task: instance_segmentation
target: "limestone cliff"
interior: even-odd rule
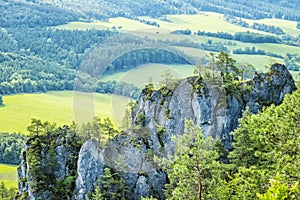
[[[127,190],[127,199],[139,199],[143,196],[153,196],[159,199],[164,199],[164,197],[162,189],[167,180],[167,176],[153,161],[153,155],[169,156],[174,151],[174,145],[171,140],[172,135],[182,134],[184,130],[184,119],[190,119],[201,127],[204,136],[210,135],[216,138],[220,138],[224,143],[226,148],[230,149],[233,138],[230,134],[238,125],[238,121],[247,105],[252,113],[256,113],[264,106],[281,103],[285,94],[290,93],[297,88],[296,87],[291,75],[283,65],[276,64],[271,67],[270,71],[264,74],[256,74],[253,79],[227,88],[223,86],[217,81],[213,81],[207,82],[198,77],[190,77],[179,81],[173,89],[163,88],[159,90],[155,91],[144,90],[131,112],[132,122],[132,128],[125,133],[121,134],[113,139],[105,148],[100,147],[96,140],[92,139],[83,144],[80,150],[77,162],[77,175],[75,188],[70,199],[85,199],[94,189],[98,185],[101,187],[105,167],[108,167],[118,173],[119,177],[123,180]],[[18,186],[21,194],[27,192],[32,198],[37,197],[26,182]],[[19,171],[19,178],[24,178],[30,169],[24,160]],[[66,154],[64,152],[60,153],[60,149],[56,149],[58,157]],[[64,162],[62,159],[60,168],[65,169]],[[40,195],[51,197],[51,194],[45,194],[37,193]],[[26,151],[26,157],[28,157],[28,151]]]

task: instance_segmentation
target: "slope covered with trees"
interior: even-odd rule
[[[193,0],[189,1],[179,0],[174,1],[174,0],[161,1],[157,0],[150,2],[146,0],[139,0],[129,1],[125,0],[119,1],[98,1],[94,0],[88,2],[83,6],[79,0],[73,1],[65,0],[60,2],[48,0],[40,0],[36,1],[30,1],[43,5],[49,4],[61,8],[78,12],[83,13],[90,18],[102,19],[106,19],[110,17],[123,16],[130,18],[133,18],[140,15],[156,17],[167,14],[194,14],[200,11],[211,11],[226,14],[228,14],[239,17],[257,19],[274,17],[297,21],[300,17],[300,13],[296,10],[300,2],[287,0],[283,1],[272,1],[266,0],[260,1],[256,0],[251,2],[235,0],[228,1],[222,0],[205,1]]]
[[[8,0],[10,1],[0,1],[0,10],[1,16],[0,20],[1,28],[30,28],[43,27],[54,26],[67,23],[73,21],[79,20],[80,14],[64,10],[54,6],[46,5],[30,4],[25,1],[14,1]]]

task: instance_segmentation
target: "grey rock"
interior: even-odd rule
[[[289,71],[283,65],[277,64],[272,66],[269,72],[255,75],[253,79],[240,85],[240,92],[232,94],[227,94],[224,88],[217,81],[205,82],[196,77],[190,77],[179,81],[175,88],[167,94],[159,90],[147,95],[145,90],[138,99],[136,107],[132,109],[131,114],[133,129],[122,135],[119,135],[109,142],[108,146],[102,149],[98,147],[98,141],[91,139],[84,143],[80,150],[77,165],[77,176],[73,199],[85,200],[88,193],[92,193],[97,184],[100,188],[105,166],[113,169],[123,180],[128,190],[127,199],[140,200],[142,196],[153,196],[159,199],[164,199],[163,188],[167,180],[167,175],[153,162],[153,155],[167,156],[173,154],[175,145],[171,140],[172,136],[183,135],[185,120],[189,119],[201,127],[204,137],[210,136],[221,139],[227,149],[231,149],[232,137],[229,133],[238,127],[238,120],[248,106],[251,113],[257,113],[263,106],[267,106],[273,103],[277,105],[281,103],[285,95],[294,91],[296,87]],[[31,168],[26,161],[29,145],[18,171],[19,178],[27,178],[27,182],[19,183],[19,193],[28,192],[28,199],[34,199],[38,196],[47,198],[51,196],[48,190],[41,193],[33,193],[29,181],[34,179],[28,175]],[[55,149],[58,156],[57,161],[60,169],[55,172],[55,177],[62,180],[68,173],[67,159],[69,150],[60,143]],[[141,126],[139,119],[141,115],[144,116],[143,126]],[[47,154],[42,151],[45,163],[47,160]],[[163,128],[164,131],[159,134],[157,130]],[[58,138],[58,143],[62,140]]]
[[[76,180],[75,197],[75,199],[77,199],[81,200],[86,199],[86,196],[88,193],[93,191],[97,184],[97,180],[100,183],[104,173],[104,169],[105,163],[103,155],[103,151],[98,150],[98,141],[94,139],[90,139],[85,143],[83,144],[79,153],[79,157],[77,165],[77,172],[78,176]]]

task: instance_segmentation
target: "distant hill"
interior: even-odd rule
[[[300,13],[299,11],[300,1],[296,0],[284,0],[280,1],[274,0],[255,0],[251,1],[239,0],[212,0],[208,1],[204,0],[163,0],[165,1],[157,0],[150,1],[146,0],[91,0],[83,2],[80,0],[63,0],[59,1],[47,0],[19,0],[19,2],[36,5],[45,6],[51,6],[74,12],[79,15],[87,19],[97,18],[98,19],[106,19],[110,17],[116,17],[121,16],[126,17],[145,16],[158,17],[165,14],[192,14],[201,11],[212,11],[224,14],[228,14],[245,18],[257,19],[275,17],[275,18],[286,19],[296,21],[300,21]]]
[[[0,28],[34,28],[43,27],[54,26],[67,23],[73,21],[79,20],[80,14],[66,10],[60,8],[56,6],[41,4],[42,5],[32,3],[13,1],[0,1]]]

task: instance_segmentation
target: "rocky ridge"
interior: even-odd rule
[[[285,94],[290,93],[296,88],[292,77],[284,65],[276,64],[271,67],[269,72],[260,74],[256,74],[252,80],[239,84],[234,88],[225,88],[216,81],[208,82],[203,81],[200,77],[190,77],[179,81],[172,90],[165,88],[154,91],[143,90],[141,95],[131,112],[132,128],[125,133],[117,136],[103,149],[95,139],[91,139],[83,144],[78,154],[77,167],[77,175],[75,188],[70,199],[86,199],[89,194],[95,189],[96,185],[101,186],[105,167],[108,167],[119,174],[127,188],[127,199],[141,199],[142,196],[146,197],[151,195],[159,199],[164,199],[164,197],[162,189],[167,180],[167,176],[153,161],[153,155],[167,156],[173,153],[174,148],[174,144],[171,140],[171,136],[182,134],[184,130],[184,119],[190,119],[201,128],[204,136],[212,136],[215,138],[221,138],[226,148],[231,150],[231,144],[233,139],[230,134],[238,125],[238,120],[248,105],[250,112],[257,113],[263,106],[267,106],[273,103],[277,105],[281,103]],[[28,155],[27,150],[19,170],[19,178],[28,177],[30,167],[26,161]],[[28,199],[36,199],[37,195],[31,189],[28,182],[19,185],[19,193],[28,193]],[[38,195],[46,195],[48,191],[44,191],[44,193]],[[61,152],[58,156],[67,154]],[[60,178],[66,174],[61,173]],[[62,161],[60,165],[64,165]]]

